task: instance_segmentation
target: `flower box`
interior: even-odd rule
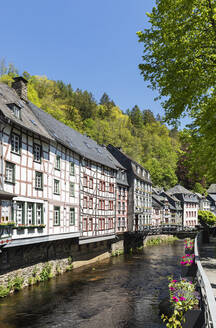
[[[185,278],[189,278],[187,279],[192,280],[191,278],[194,278],[196,275],[197,270],[197,266],[194,262],[193,264],[189,266],[183,265],[181,267],[181,276]]]
[[[182,328],[202,328],[204,324],[204,314],[202,310],[200,309],[191,309],[193,310],[189,310],[184,314],[185,320],[186,321],[182,324]]]

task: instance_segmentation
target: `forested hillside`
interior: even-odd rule
[[[29,100],[59,120],[82,133],[84,133],[95,140],[100,144],[108,145],[109,143],[122,148],[124,152],[132,157],[150,171],[154,185],[161,186],[168,188],[179,182],[177,175],[181,178],[185,186],[193,188],[195,180],[189,178],[189,169],[182,169],[184,152],[181,146],[179,132],[175,129],[169,130],[159,117],[155,117],[151,110],[141,109],[136,105],[131,109],[124,111],[104,92],[98,104],[91,92],[79,89],[73,90],[72,86],[61,81],[53,81],[44,76],[30,76],[26,71],[22,74],[28,81],[28,96]],[[12,67],[5,72],[1,72],[0,81],[11,85],[13,77],[19,73]],[[196,177],[196,181],[199,181],[199,177]]]

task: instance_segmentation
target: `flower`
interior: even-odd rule
[[[174,302],[178,302],[179,300],[177,297],[173,296],[172,298]]]
[[[183,301],[187,300],[183,297],[178,298],[181,300],[179,301]]]
[[[193,254],[187,254],[186,256],[182,256],[181,259],[180,264],[184,266],[190,266],[194,263],[194,259],[195,255]]]

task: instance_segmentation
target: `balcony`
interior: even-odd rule
[[[0,248],[1,248],[8,244],[12,241],[12,234],[14,223],[0,223]]]

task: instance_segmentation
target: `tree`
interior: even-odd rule
[[[113,100],[111,100],[109,96],[105,93],[104,93],[101,98],[100,100],[100,104],[103,105],[104,105],[108,108],[111,108],[115,106],[115,104]]]
[[[198,213],[198,219],[202,225],[202,223],[203,223],[211,226],[216,224],[216,217],[213,213],[209,211],[199,210]]]
[[[202,112],[203,106],[207,103],[209,99],[214,99],[214,107],[216,104],[215,88],[216,74],[216,49],[215,45],[216,41],[216,7],[215,0],[156,0],[156,5],[148,16],[151,27],[142,31],[137,32],[140,42],[144,43],[144,48],[143,63],[138,65],[145,80],[150,82],[150,86],[154,89],[158,89],[161,97],[166,97],[162,104],[165,110],[167,122],[173,123],[187,112],[192,115]]]
[[[128,114],[131,121],[133,125],[136,129],[141,129],[143,126],[143,118],[142,113],[138,106],[136,104],[132,109],[131,111],[128,111]]]
[[[156,120],[153,113],[150,109],[145,109],[144,111],[143,109],[142,115],[143,119],[143,123],[146,125],[148,123],[152,123],[156,122]]]

